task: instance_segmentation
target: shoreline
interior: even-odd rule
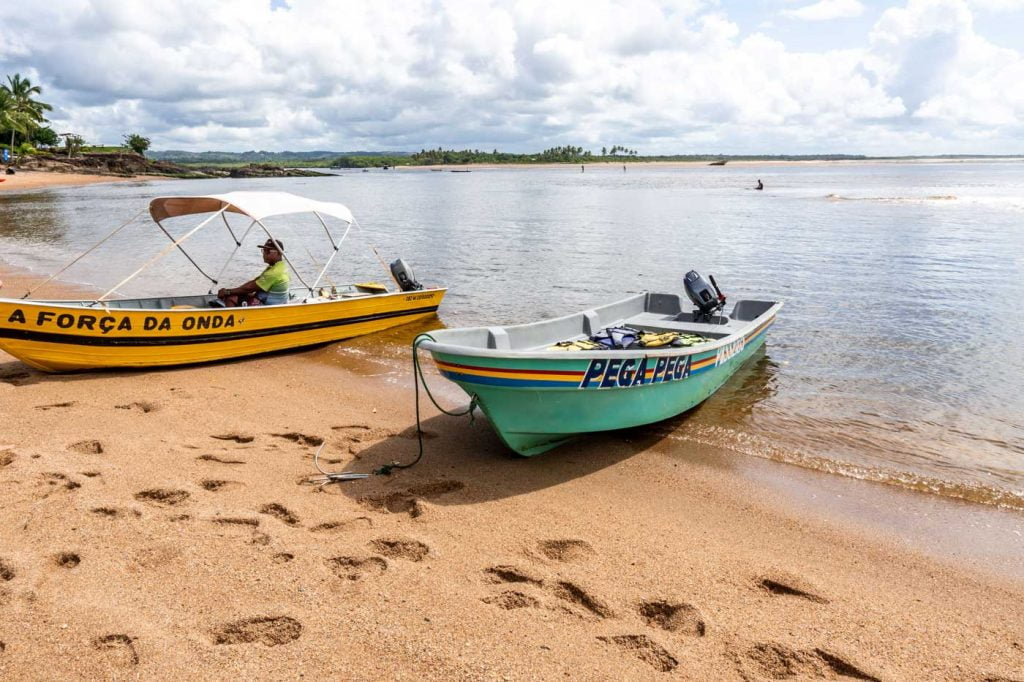
[[[14,192],[62,187],[83,186],[104,183],[133,182],[145,181],[152,178],[145,176],[133,176],[129,177],[81,173],[66,173],[39,171],[28,171],[18,170],[15,175],[0,175],[4,181],[0,183],[0,192]]]
[[[502,164],[486,163],[394,166],[391,170],[404,171],[434,170],[440,172],[458,170],[550,170],[563,169],[574,172],[582,165],[594,171],[615,171],[622,172],[621,167],[632,168],[693,168],[708,167],[710,163],[702,161],[637,161],[633,162],[596,161],[587,163],[510,163]],[[93,184],[175,179],[163,176],[140,175],[127,177],[101,174],[30,171],[19,170],[14,176],[0,175],[0,193],[26,191],[54,188],[84,186]],[[844,165],[924,164],[955,163],[1016,162],[1024,161],[1024,157],[994,159],[974,158],[940,159],[923,158],[919,159],[865,159],[801,160],[729,161],[723,168],[732,166],[746,168],[766,167]],[[360,172],[362,168],[328,168],[327,176],[338,175],[337,171],[348,172]]]
[[[322,467],[366,472],[389,461],[409,461],[417,454],[409,369],[382,378],[372,360],[345,358],[333,346],[176,370],[43,375],[0,353],[0,400],[11,419],[0,441],[0,606],[0,676],[47,676],[59,655],[67,677],[168,676],[201,666],[211,675],[387,677],[399,672],[417,678],[655,678],[668,671],[699,679],[858,676],[862,679],[1011,679],[1024,667],[1024,626],[1018,610],[1024,595],[1024,520],[1019,514],[819,473],[700,445],[680,445],[649,429],[589,437],[532,459],[510,458],[482,416],[475,423],[442,415],[425,403],[425,459],[410,470],[321,489],[309,484],[315,448],[323,441]],[[5,273],[13,290],[22,288],[19,276]]]

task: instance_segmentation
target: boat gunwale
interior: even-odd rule
[[[162,298],[158,296],[150,296],[97,302],[93,299],[58,299],[52,300],[0,298],[0,304],[8,304],[58,308],[77,311],[100,310],[116,310],[120,312],[175,314],[188,314],[220,312],[235,312],[243,310],[249,312],[264,310],[297,308],[323,304],[338,303],[371,299],[384,299],[402,295],[412,295],[439,292],[447,292],[447,286],[409,291],[399,291],[331,299],[315,300],[306,302],[298,301],[274,305],[223,307],[153,308],[141,308],[114,306],[104,306],[105,303]],[[208,294],[190,294],[181,296],[181,298],[206,296]],[[82,305],[88,303],[96,303],[92,306]],[[1,320],[0,326],[4,326]]]
[[[700,345],[685,347],[675,347],[669,346],[654,348],[587,350],[574,351],[496,349],[475,346],[447,344],[428,339],[418,345],[431,352],[470,357],[479,357],[499,359],[550,360],[596,359],[613,357],[636,358],[665,355],[693,355],[725,347],[771,321],[785,303],[781,301],[774,301],[766,311],[730,335]],[[462,331],[486,331],[494,328],[505,330],[516,327],[523,327],[542,322],[555,322],[574,318],[584,310],[564,316],[515,325],[495,326],[484,326],[461,328]],[[637,297],[631,296],[606,305],[616,305]],[[637,295],[646,296],[648,291]],[[624,320],[615,324],[625,324]]]

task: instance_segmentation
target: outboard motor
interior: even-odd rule
[[[412,268],[402,259],[398,259],[390,264],[391,273],[395,280],[399,285],[402,291],[411,291],[422,290],[424,286],[416,281]]]
[[[687,295],[697,308],[694,314],[694,321],[710,321],[711,316],[716,312],[724,308],[726,298],[718,288],[712,276],[710,285],[695,271],[691,270],[684,276],[684,282]]]

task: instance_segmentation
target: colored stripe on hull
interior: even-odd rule
[[[393,311],[324,321],[261,329],[225,333],[181,336],[125,337],[88,336],[6,328],[0,328],[0,338],[8,338],[17,340],[90,346],[114,346],[137,347],[182,345],[212,343],[279,335],[362,323],[385,319],[415,315],[424,315],[436,312],[439,306],[430,306],[421,308]]]

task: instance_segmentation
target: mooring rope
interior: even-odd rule
[[[412,347],[416,424],[418,447],[417,456],[410,462],[402,464],[396,461],[382,466],[369,473],[349,472],[328,472],[319,465],[319,456],[326,442],[319,446],[314,457],[314,465],[323,476],[310,478],[310,482],[319,483],[320,488],[330,483],[362,479],[375,475],[389,475],[396,469],[407,469],[417,464],[422,458],[424,453],[423,440],[423,431],[421,425],[419,387],[421,382],[426,393],[435,407],[441,412],[450,416],[469,416],[471,425],[475,420],[474,411],[478,404],[478,395],[472,394],[469,405],[462,411],[450,411],[442,407],[433,396],[425,379],[419,360],[418,351],[419,345],[428,340],[437,342],[429,333],[421,333],[413,340]]]

